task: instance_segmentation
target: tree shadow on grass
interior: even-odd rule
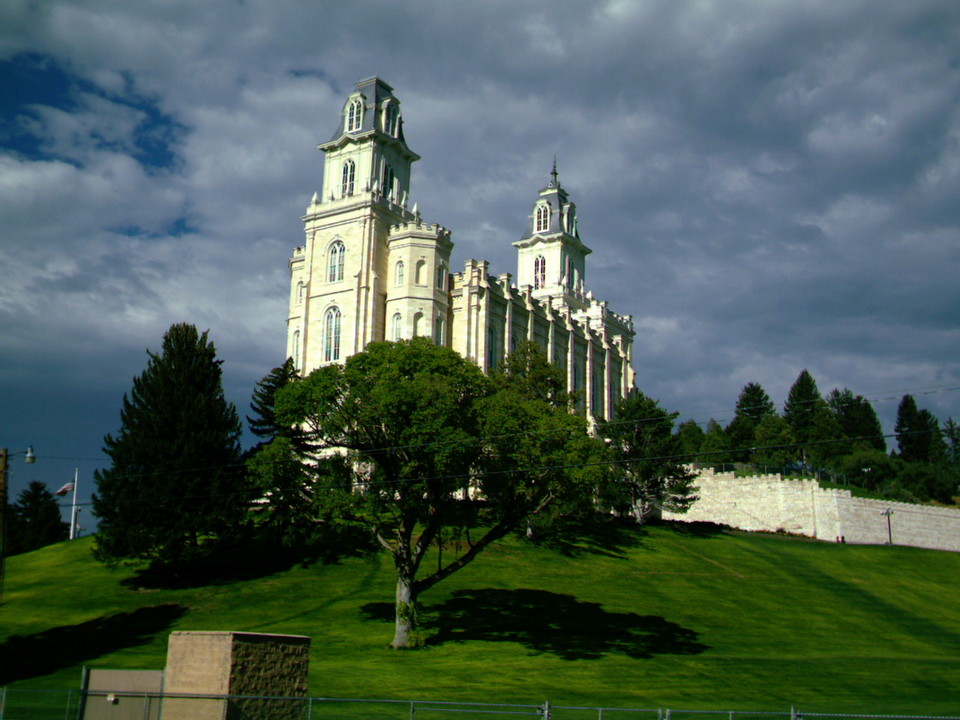
[[[187,607],[171,603],[140,608],[135,611],[97,618],[77,625],[60,626],[29,635],[13,635],[0,645],[0,687],[14,681],[50,674],[62,668],[76,665],[119,650],[148,643],[156,634],[165,630],[186,613]]]
[[[308,567],[316,563],[335,564],[348,557],[365,557],[378,550],[370,535],[353,528],[334,528],[290,544],[282,543],[276,538],[260,536],[248,536],[231,543],[218,546],[186,563],[176,565],[154,564],[138,570],[133,576],[120,582],[127,587],[149,589],[185,589],[215,585],[223,585],[260,578],[289,570],[296,566]]]
[[[690,522],[667,520],[658,520],[656,524],[670,529],[677,534],[693,537],[704,538],[730,534],[730,527],[715,523],[703,521]]]
[[[692,655],[701,653],[710,647],[698,641],[697,632],[657,616],[605,611],[600,604],[580,601],[572,596],[537,590],[476,589],[459,591],[442,603],[424,608],[424,627],[434,632],[427,645],[439,645],[449,642],[462,643],[471,641],[514,642],[525,646],[536,654],[551,654],[566,660],[583,660],[598,659],[609,654],[620,654],[636,659],[647,659],[659,654]],[[392,620],[393,606],[387,603],[372,603],[361,608],[369,618]]]
[[[643,525],[639,525],[632,519],[620,518],[604,515],[590,517],[552,521],[550,529],[539,529],[532,542],[570,557],[588,554],[619,558],[626,558],[628,549],[642,545],[646,532]]]

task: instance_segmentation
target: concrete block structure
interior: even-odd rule
[[[307,696],[310,638],[303,636],[279,635],[226,631],[222,632],[172,632],[169,640],[164,685],[162,720],[208,720],[265,719],[278,720],[300,718],[303,709],[294,700],[272,701],[263,696],[275,698],[298,698]],[[255,699],[239,700],[224,696],[261,696]]]

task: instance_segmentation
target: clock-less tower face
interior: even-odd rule
[[[577,227],[576,208],[559,182],[555,164],[549,182],[540,192],[531,213],[526,231],[520,240],[512,243],[518,250],[517,284],[521,287],[531,286],[535,298],[563,298],[571,308],[583,307],[585,264],[585,257],[592,251],[581,242]]]

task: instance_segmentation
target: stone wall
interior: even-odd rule
[[[663,519],[689,522],[706,521],[751,531],[786,532],[832,542],[842,537],[847,543],[884,544],[891,540],[894,544],[960,552],[960,510],[955,509],[852,497],[850,491],[839,489],[822,489],[815,480],[784,480],[779,474],[744,477],[704,469],[696,481],[700,498],[685,515],[663,511]]]

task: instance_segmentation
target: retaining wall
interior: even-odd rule
[[[960,551],[960,509],[852,497],[849,490],[820,488],[815,480],[784,480],[779,474],[735,477],[733,473],[721,473],[704,469],[696,481],[700,497],[685,515],[663,511],[663,519],[689,522],[706,521],[750,531],[789,532],[828,541],[842,538],[849,543],[872,544],[895,544],[942,550]]]

